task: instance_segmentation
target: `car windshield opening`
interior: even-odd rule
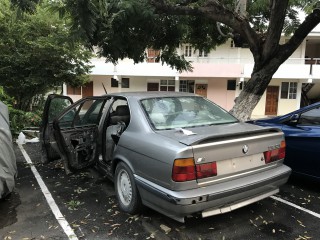
[[[146,114],[149,119],[149,121],[156,130],[165,130],[179,128],[188,128],[212,125],[232,123],[238,122],[238,120],[226,111],[215,104],[204,98],[199,96],[187,96],[183,97],[172,97],[152,98],[141,100],[141,103]]]

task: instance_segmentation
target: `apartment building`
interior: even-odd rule
[[[124,60],[115,65],[111,63],[105,63],[104,59],[92,59],[93,68],[90,76],[91,82],[81,88],[64,87],[64,92],[75,100],[85,96],[100,95],[106,92],[135,91],[178,91],[195,93],[206,97],[229,111],[234,106],[234,99],[238,96],[246,82],[250,77],[253,67],[253,57],[248,48],[235,47],[231,39],[223,45],[208,53],[196,51],[188,44],[182,45],[178,50],[180,54],[184,54],[186,59],[193,62],[193,71],[180,73],[166,65],[155,61],[158,52],[151,49],[147,49],[148,61],[134,65],[132,60]],[[266,116],[282,115],[297,109],[312,102],[320,100],[320,27],[312,32],[286,62],[278,69],[264,94],[252,114],[251,118],[258,118]],[[280,40],[284,43],[288,40],[284,37]]]

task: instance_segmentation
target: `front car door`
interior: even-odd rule
[[[298,173],[315,177],[320,179],[320,149],[319,145],[320,141],[320,105],[310,110],[304,112],[296,116],[297,120],[296,124],[287,124],[283,125],[282,129],[285,133],[287,145],[286,158],[285,163],[291,167],[294,171]]]
[[[53,121],[53,137],[58,147],[60,157],[63,159],[64,163],[67,162],[67,167],[71,169],[82,169],[95,163],[101,150],[100,147],[101,138],[100,133],[101,129],[99,128],[101,120],[106,108],[108,108],[108,96],[101,97],[88,97],[78,101],[66,109],[57,117]]]
[[[60,156],[58,147],[53,135],[53,120],[59,115],[68,107],[74,103],[70,97],[54,94],[50,94],[47,99],[45,104],[40,132],[40,138],[42,149],[42,162],[45,163],[52,161],[57,160],[61,158]]]

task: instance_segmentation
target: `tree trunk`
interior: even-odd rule
[[[272,77],[276,70],[275,68],[271,71],[265,71],[269,68],[265,66],[256,71],[254,70],[249,81],[245,85],[243,89],[239,95],[235,100],[235,104],[229,112],[236,117],[241,121],[246,121],[250,119],[252,112],[260,100],[272,78]]]

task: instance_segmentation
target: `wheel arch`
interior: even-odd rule
[[[134,168],[132,165],[132,164],[128,158],[122,155],[116,155],[113,160],[112,163],[111,171],[113,176],[114,177],[117,165],[121,162],[125,163],[128,166],[132,173],[133,174],[135,173]]]

